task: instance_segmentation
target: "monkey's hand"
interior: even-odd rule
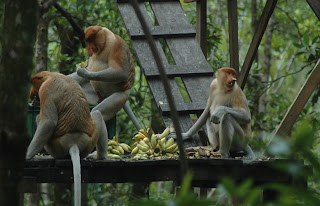
[[[77,74],[82,77],[88,79],[89,79],[91,75],[89,74],[92,73],[85,68],[83,68],[79,67],[78,69],[77,67]]]
[[[211,115],[210,119],[212,123],[217,124],[219,124],[221,120],[221,119],[227,112],[225,108],[225,106],[219,106]]]

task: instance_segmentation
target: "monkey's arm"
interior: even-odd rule
[[[198,132],[201,127],[205,124],[207,119],[208,119],[210,115],[209,110],[209,109],[208,105],[200,116],[198,120],[195,123],[187,132],[182,134],[183,140],[192,138],[195,133]]]
[[[57,125],[57,121],[55,121],[48,119],[42,119],[37,126],[37,129],[33,138],[27,150],[26,159],[30,159],[32,158],[43,149],[44,145],[46,144],[53,134],[56,126]]]
[[[74,73],[67,75],[69,76],[78,82],[79,85],[81,86],[85,93],[87,99],[89,103],[89,104],[93,105],[97,105],[99,99],[97,94],[94,90],[89,80],[82,77],[77,74],[77,72],[74,72]]]
[[[227,106],[220,106],[212,113],[211,117],[211,121],[216,124],[219,124],[221,119],[223,115],[227,114],[231,114],[236,121],[240,124],[249,124],[251,120],[250,114],[247,110],[243,109],[226,107]]]
[[[116,82],[114,83],[120,82],[127,81],[127,80],[129,76],[128,72],[127,72],[120,68],[116,68],[110,67],[109,68],[101,70],[102,71],[92,72],[91,72],[84,68],[77,68],[77,74],[82,77],[91,80],[99,81],[112,82]]]

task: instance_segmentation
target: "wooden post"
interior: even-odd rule
[[[207,57],[207,0],[184,0],[185,3],[196,2],[196,38],[205,57],[206,59]]]
[[[312,9],[320,21],[320,1],[318,0],[307,0],[307,1],[309,5]]]
[[[228,0],[228,4],[227,2],[228,8],[228,15],[229,35],[229,43],[230,63],[230,67],[234,68],[237,72],[239,76],[239,56],[238,37],[238,30],[237,5],[237,1],[233,0]]]
[[[198,42],[205,57],[206,59],[207,57],[207,0],[200,0],[198,1],[197,2],[196,9],[197,14],[196,19],[196,38]]]
[[[294,124],[308,100],[309,98],[320,81],[320,58],[313,70],[309,75],[306,81],[299,92],[294,101],[291,105],[282,121],[281,122],[279,126],[274,133],[281,136],[285,136],[289,135]]]

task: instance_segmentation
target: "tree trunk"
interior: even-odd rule
[[[49,7],[43,6],[45,4],[44,1],[40,1],[40,5],[42,5],[40,9],[40,15],[39,22],[37,28],[37,32],[36,51],[35,55],[36,57],[36,72],[44,71],[47,70],[47,66],[48,46],[48,29],[49,23],[51,18],[48,12]]]
[[[0,205],[18,206],[20,203],[20,195],[18,190],[18,186],[22,177],[22,169],[24,164],[27,145],[30,138],[27,132],[27,111],[28,95],[30,84],[31,73],[33,66],[32,62],[37,22],[37,7],[38,5],[36,0],[5,0],[5,9],[3,25],[2,40],[2,51],[0,63],[0,155]]]

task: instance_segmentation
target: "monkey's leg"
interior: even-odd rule
[[[215,149],[217,149],[219,145],[219,144],[218,140],[219,141],[218,137],[217,132],[214,128],[212,122],[211,123],[210,118],[207,118],[206,125],[208,135],[208,139],[211,146]]]
[[[220,149],[219,151],[223,157],[229,157],[230,153],[230,150],[235,151],[239,151],[243,150],[246,146],[247,144],[247,140],[245,136],[245,134],[242,128],[239,123],[235,120],[231,114],[228,114],[224,115],[221,121],[219,131]]]
[[[100,112],[98,111],[92,111],[91,114],[93,120],[94,120],[96,127],[96,133],[95,131],[94,141],[97,141],[96,145],[97,151],[97,159],[106,159],[107,157],[108,138],[108,135],[106,126],[102,116]]]
[[[33,138],[27,150],[26,159],[30,159],[33,157],[42,150],[44,146],[49,140],[52,136],[53,134],[57,123],[55,121],[47,119],[43,119],[39,121],[39,118],[38,120],[39,122],[37,126],[37,129]]]
[[[230,114],[225,114],[222,118],[220,123],[219,130],[219,149],[218,153],[221,153],[222,157],[225,158],[229,157],[230,153],[230,150],[233,139],[235,133],[235,129],[233,123],[234,119],[233,118]]]
[[[100,111],[105,122],[109,120],[116,115],[117,112],[123,107],[127,100],[129,96],[129,92],[128,90],[124,92],[118,92],[114,93],[105,99],[100,103],[92,109],[92,111],[96,111],[96,110]]]

